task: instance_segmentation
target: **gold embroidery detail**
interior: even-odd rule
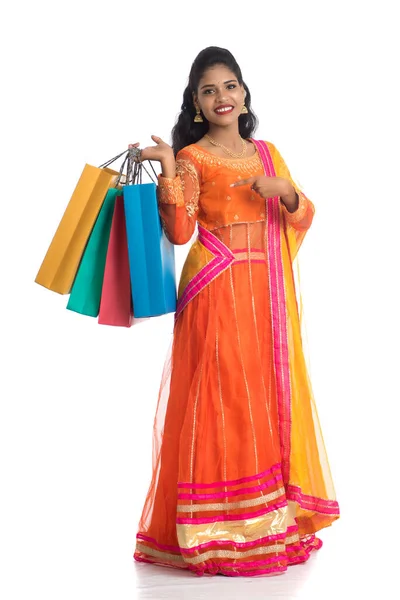
[[[227,201],[230,201],[231,199],[231,197],[229,196],[227,196]]]
[[[193,185],[193,192],[191,197],[186,202],[186,209],[189,216],[193,216],[197,212],[199,207],[198,203],[200,192],[200,187],[198,175],[197,171],[195,167],[191,161],[180,159],[176,160],[176,172],[180,179],[184,195],[185,189],[185,183],[184,176],[188,174]]]
[[[215,232],[221,229],[228,227],[230,227],[249,223],[250,224],[257,223],[261,223],[264,221],[260,219],[256,219],[258,220],[250,221],[246,221],[239,223],[227,223],[218,227],[210,227],[208,222],[204,222],[204,225],[203,222],[199,220],[200,224],[202,225],[209,231],[215,235]]]
[[[174,204],[177,206],[184,206],[184,201],[181,184],[181,181],[179,177],[171,178],[162,177],[160,174],[158,177],[158,182],[159,184],[157,189],[158,199],[159,202],[165,204]]]
[[[286,538],[285,540],[285,544],[287,545],[292,544],[296,542],[300,539],[298,534],[294,534],[291,536]]]
[[[215,181],[212,181],[211,184],[213,186],[217,185],[216,184]]]
[[[183,563],[185,561],[181,555],[177,555],[157,550],[139,543],[136,546],[136,550],[145,554],[151,556],[158,558],[163,558],[171,561]]]
[[[136,549],[144,554],[155,558],[159,558],[173,562],[195,564],[202,563],[213,558],[229,558],[234,559],[239,558],[241,559],[253,556],[258,556],[266,554],[279,553],[283,553],[286,549],[285,544],[276,544],[269,546],[264,546],[246,550],[243,551],[239,549],[231,550],[212,550],[201,553],[199,555],[191,557],[186,556],[184,557],[151,548],[142,544],[137,544]]]
[[[189,152],[199,164],[205,164],[212,167],[224,165],[223,166],[231,170],[238,171],[245,174],[263,169],[263,166],[257,150],[251,157],[247,157],[240,159],[223,158],[212,154],[205,150],[199,148],[194,145],[190,145],[185,148],[185,152]],[[242,179],[242,177],[238,175],[238,179]]]
[[[297,223],[303,219],[307,211],[308,200],[303,193],[296,189],[299,199],[299,203],[298,207],[295,212],[292,213],[288,211],[283,203],[282,206],[287,222],[291,224]]]
[[[252,251],[236,252],[234,253],[235,257],[235,258],[234,262],[238,261],[249,260],[266,260],[265,252],[260,250],[261,251]]]
[[[239,218],[239,217],[236,213],[234,216],[235,221],[236,220],[240,219]]]
[[[274,544],[276,545],[259,547],[244,551],[236,550],[210,550],[192,558],[185,557],[185,561],[191,564],[197,564],[212,558],[231,558],[233,559],[240,558],[240,559],[252,556],[285,552],[286,549],[284,544]]]
[[[179,545],[182,548],[192,548],[203,543],[211,541],[232,541],[240,543],[258,540],[266,536],[284,533],[286,533],[288,524],[288,507],[286,506],[270,512],[260,517],[245,520],[213,522],[208,524],[202,524],[190,525],[177,523],[176,528]]]
[[[232,510],[243,508],[248,508],[269,502],[281,496],[285,493],[285,489],[282,487],[272,493],[255,498],[247,500],[235,502],[202,504],[180,505],[177,506],[177,512],[196,512],[209,511]]]

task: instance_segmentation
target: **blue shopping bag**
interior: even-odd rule
[[[156,185],[152,183],[138,184],[124,186],[123,191],[131,283],[134,317],[138,318],[151,317],[175,312],[177,296],[174,246],[167,238],[162,228],[158,208],[158,203],[156,193]]]

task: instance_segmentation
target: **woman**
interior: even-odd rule
[[[165,233],[174,244],[188,243],[198,224],[198,237],[189,251],[180,280],[171,360],[167,362],[162,381],[154,429],[153,476],[141,519],[134,558],[141,561],[189,569],[197,573],[251,576],[285,571],[289,565],[306,561],[312,551],[322,545],[313,533],[337,520],[339,514],[303,354],[292,267],[292,262],[313,219],[314,206],[293,182],[282,158],[273,144],[251,140],[257,121],[251,110],[251,97],[235,58],[226,50],[214,47],[203,50],[193,63],[181,110],[173,132],[173,149],[154,135],[155,146],[143,149],[141,158],[161,161],[162,173],[159,178],[159,209]]]

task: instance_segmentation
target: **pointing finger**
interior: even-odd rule
[[[256,177],[252,177],[247,179],[238,181],[230,185],[230,187],[237,187],[252,184],[256,181]]]

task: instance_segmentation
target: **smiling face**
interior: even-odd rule
[[[223,65],[216,65],[205,72],[200,80],[197,92],[194,96],[194,102],[196,106],[199,106],[206,119],[211,123],[222,127],[227,126],[238,120],[244,103],[245,91],[242,85],[240,85],[236,76],[230,69]]]

